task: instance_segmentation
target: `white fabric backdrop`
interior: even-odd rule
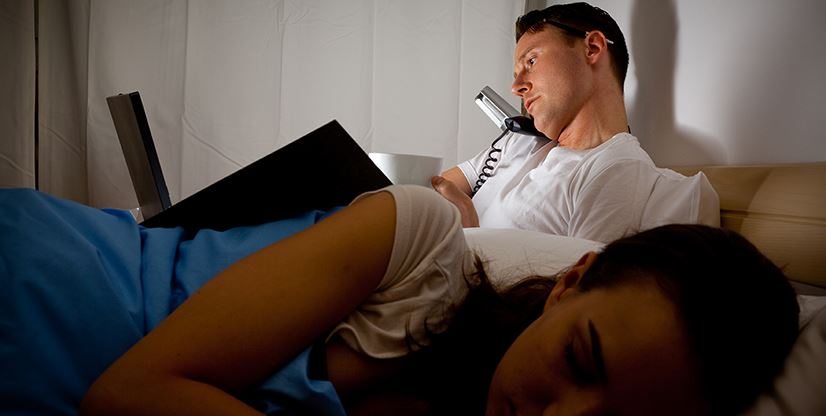
[[[126,0],[40,0],[40,147],[49,151],[42,158],[40,189],[97,206],[131,207],[137,204],[104,97],[138,90],[142,95],[173,203],[333,119],[337,119],[366,151],[399,152],[443,156],[449,165],[484,148],[497,131],[472,102],[481,87],[489,85],[508,96],[512,75],[513,21],[524,10],[523,0],[433,0],[423,1],[355,0],[247,1]],[[284,178],[272,178],[273,192],[277,192],[278,180],[288,180],[302,172],[285,172]],[[31,186],[31,182],[17,180],[17,186]],[[515,96],[507,98],[517,107]]]
[[[3,62],[0,66],[0,129],[0,187],[20,186],[25,187],[35,187],[34,109],[35,105],[34,93],[35,89],[34,18],[34,9],[29,1],[0,1],[0,55]]]
[[[87,130],[88,72],[88,19],[89,9],[87,1],[38,0],[39,50],[38,75],[39,92],[38,103],[38,143],[38,188],[53,194],[70,198],[83,202],[88,202],[89,194],[93,189],[88,180]]]

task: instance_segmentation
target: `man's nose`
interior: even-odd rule
[[[512,84],[512,94],[522,97],[529,91],[531,87],[530,83],[525,81],[521,75],[515,78]]]

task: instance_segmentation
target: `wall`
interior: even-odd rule
[[[826,83],[823,78],[826,73],[826,25],[821,21],[826,15],[826,2],[819,0],[725,0],[595,0],[590,2],[606,10],[617,20],[627,37],[632,60],[626,85],[626,99],[632,130],[659,165],[788,163],[826,161],[826,126],[822,121],[826,115]]]

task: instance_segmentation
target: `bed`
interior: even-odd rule
[[[680,172],[689,176],[701,170],[707,176],[720,197],[721,215],[721,226],[738,232],[747,238],[784,270],[800,293],[826,294],[826,191],[826,163],[749,166],[714,166],[675,168]]]
[[[761,398],[749,415],[807,415],[826,414],[826,400],[821,391],[826,382],[826,249],[826,163],[761,166],[710,166],[676,169],[686,174],[704,171],[721,197],[721,226],[741,232],[784,269],[798,291],[802,311],[800,337],[773,392]],[[601,244],[591,241],[518,230],[469,229],[466,233],[470,245],[484,254],[490,274],[504,279],[532,274],[551,274],[573,263],[586,251],[600,249]],[[114,358],[96,354],[67,364],[62,355],[51,354],[48,361],[0,360],[4,365],[4,374],[21,374],[20,379],[4,378],[0,383],[0,403],[9,406],[25,402],[20,394],[12,395],[16,384],[26,386],[26,406],[37,402],[40,413],[71,414],[88,384]],[[11,330],[16,321],[0,322],[2,337],[19,336],[22,345],[28,345],[33,338],[49,345],[63,343],[62,334],[91,327],[84,322],[95,322],[94,330],[102,325],[101,320],[114,320],[115,316],[94,316],[88,298],[108,303],[116,299],[131,304],[129,293],[150,293],[172,290],[169,284],[149,288],[140,277],[143,258],[132,256],[128,264],[100,264],[104,271],[131,270],[136,276],[128,290],[103,285],[91,288],[88,294],[68,289],[33,286],[34,299],[45,304],[66,304],[69,309],[87,308],[91,317],[88,321],[66,322],[52,315],[37,316],[37,305],[18,314],[43,323],[31,327],[37,329],[53,326],[56,339]],[[185,267],[176,267],[176,290],[192,290],[200,283],[191,279],[206,275],[205,266],[219,271],[224,265],[271,240],[248,240],[250,247],[239,247],[232,256],[219,259],[193,255],[199,245],[210,246],[221,243],[214,233],[208,233],[177,252],[178,260],[170,259],[164,263],[169,269],[174,261],[186,261]],[[142,244],[146,246],[177,244],[180,237],[174,230],[152,238],[139,238],[139,231],[126,211],[114,211],[106,224],[96,223],[102,230],[97,237],[108,237],[105,246],[137,254],[141,251],[123,244]],[[123,340],[108,332],[91,332],[96,342],[129,344],[158,322],[162,314],[152,314],[147,307],[146,314],[121,316]],[[58,209],[62,226],[73,227],[93,211],[64,201],[49,207]],[[45,228],[12,238],[0,239],[11,246],[24,246],[32,234],[51,232]],[[42,383],[30,379],[36,367],[54,377],[55,383]],[[298,229],[318,221],[322,213],[310,213],[291,226]],[[78,269],[76,275],[85,275],[94,264],[66,261]],[[131,241],[123,241],[122,233],[110,234],[120,227],[135,235]],[[37,252],[18,247],[21,255],[37,257]],[[13,304],[8,291],[0,297],[3,305]],[[0,348],[0,357],[9,357],[13,350]],[[262,234],[274,239],[277,232],[264,230]],[[54,284],[71,286],[72,282],[65,279]],[[151,255],[156,265],[163,260],[159,255]],[[171,295],[165,292],[158,298],[169,299]],[[84,343],[79,343],[75,349],[84,351]],[[7,373],[13,365],[21,371]],[[66,270],[57,270],[55,274],[64,275]],[[15,218],[0,218],[1,223]],[[68,211],[77,217],[67,218]],[[223,238],[234,238],[232,232]],[[60,296],[72,292],[72,297]],[[88,299],[79,304],[76,299]],[[72,379],[84,381],[65,382]]]

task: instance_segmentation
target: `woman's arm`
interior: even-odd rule
[[[231,395],[256,385],[354,310],[376,287],[384,275],[393,246],[395,225],[395,207],[393,197],[386,191],[365,198],[305,231],[266,248],[236,263],[205,285],[155,329],[117,361],[96,381],[83,400],[81,411],[85,414],[177,414],[234,414],[254,414],[253,410]]]

